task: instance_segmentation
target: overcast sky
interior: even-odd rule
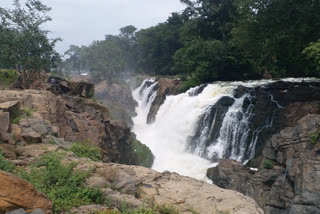
[[[56,48],[62,54],[71,44],[80,45],[88,45],[94,40],[100,40],[104,39],[104,35],[111,34],[118,34],[120,28],[129,25],[133,25],[140,29],[149,27],[165,21],[171,13],[180,11],[184,8],[179,0],[42,0],[43,3],[52,8],[50,15],[54,21],[46,24],[46,29],[51,30],[50,37],[60,37],[64,40],[58,44]],[[0,0],[0,7],[6,7],[11,4],[12,0]]]

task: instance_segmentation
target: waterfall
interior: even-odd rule
[[[167,96],[165,102],[161,105],[156,117],[155,122],[151,124],[146,124],[146,119],[152,104],[157,94],[157,83],[155,79],[148,79],[143,82],[142,85],[133,92],[133,96],[139,104],[136,109],[137,115],[133,120],[134,124],[133,131],[136,135],[138,140],[147,145],[151,150],[155,156],[153,168],[158,171],[173,171],[183,175],[193,177],[198,179],[207,180],[206,175],[207,169],[216,165],[221,158],[232,159],[246,163],[255,156],[255,150],[262,133],[271,129],[276,111],[282,107],[271,95],[266,93],[268,116],[262,119],[255,114],[255,104],[256,98],[254,92],[254,87],[266,85],[275,81],[269,80],[242,82],[219,82],[198,87],[191,89],[185,93],[173,96]],[[242,94],[237,94],[237,89],[241,84],[245,90]],[[286,81],[293,81],[289,79]]]

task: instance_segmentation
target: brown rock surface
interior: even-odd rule
[[[52,207],[52,202],[42,193],[36,190],[34,186],[28,182],[11,174],[6,172],[0,171],[0,211],[9,211],[17,209],[22,208],[29,212],[36,208],[41,208],[47,213],[51,213]]]
[[[76,96],[60,95],[58,96],[48,91],[30,90],[19,91],[7,90],[5,91],[0,91],[0,100],[6,100],[24,102],[27,97],[29,100],[31,95],[32,106],[35,110],[30,117],[21,119],[18,126],[12,124],[11,131],[17,140],[22,140],[28,143],[41,143],[43,135],[56,135],[56,137],[62,138],[66,141],[88,141],[100,145],[103,150],[103,159],[106,161],[111,161],[130,164],[136,164],[136,162],[131,144],[133,140],[131,135],[130,128],[123,123],[118,121],[110,121],[108,109],[90,99],[81,98]]]
[[[160,107],[164,102],[166,98],[167,95],[175,95],[179,93],[179,88],[182,83],[182,82],[176,79],[162,78],[160,78],[156,87],[157,91],[157,96],[156,96],[154,101],[151,106],[149,113],[147,117],[147,123],[151,123],[154,122],[157,113]]]
[[[110,171],[113,176],[110,178],[113,184],[121,192],[127,192],[123,196],[129,197],[131,194],[133,207],[138,206],[137,202],[134,202],[134,195],[136,200],[145,201],[146,205],[153,204],[164,205],[162,204],[172,205],[182,213],[190,213],[191,209],[197,213],[208,214],[217,213],[218,211],[222,211],[226,213],[244,213],[248,214],[253,213],[257,214],[263,212],[252,199],[241,194],[230,190],[225,190],[211,184],[191,178],[168,172],[161,173],[143,167],[122,165],[110,163],[96,163],[96,172],[100,177],[104,171],[106,176],[110,175]],[[112,198],[115,193],[105,188],[106,193]]]

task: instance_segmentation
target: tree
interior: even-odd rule
[[[77,71],[79,75],[81,74],[82,62],[83,64],[81,57],[81,53],[82,49],[79,47],[74,45],[71,45],[68,50],[64,53],[65,56],[69,56],[68,57],[65,61],[66,61],[66,63],[70,65],[71,69]]]
[[[316,72],[310,72],[310,76],[315,76],[319,77],[320,75],[320,39],[316,42],[311,42],[309,46],[308,47],[304,49],[302,53],[306,56],[306,58],[310,63],[311,69],[309,70]]]
[[[120,29],[120,37],[125,37],[123,38],[129,39],[133,38],[135,35],[135,33],[137,29],[135,26],[131,25],[121,28]]]
[[[10,9],[0,8],[0,17],[1,21],[0,26],[1,39],[0,46],[1,53],[0,58],[0,66],[8,68],[16,68],[19,72],[23,88],[28,87],[28,80],[34,78],[40,70],[49,71],[57,65],[60,60],[60,56],[54,49],[56,43],[60,39],[49,40],[47,36],[48,31],[42,30],[41,25],[52,19],[47,14],[51,9],[43,4],[38,0],[28,0],[23,7],[19,0],[14,0],[14,9]]]

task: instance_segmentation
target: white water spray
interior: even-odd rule
[[[250,107],[244,113],[242,107],[245,99],[250,98],[248,94],[236,99],[234,103],[230,106],[223,120],[218,139],[210,146],[205,145],[205,139],[212,131],[212,127],[205,127],[201,130],[200,139],[193,153],[187,150],[189,137],[193,137],[198,125],[199,118],[203,115],[221,98],[225,96],[233,97],[233,91],[240,85],[247,87],[254,87],[274,82],[275,81],[269,80],[242,82],[218,82],[214,84],[210,84],[198,95],[199,86],[184,93],[174,96],[167,96],[165,101],[160,108],[158,112],[154,123],[150,124],[146,123],[148,113],[157,93],[154,89],[157,84],[153,78],[145,81],[142,85],[133,92],[133,97],[139,104],[136,110],[137,116],[133,119],[134,123],[133,132],[137,135],[137,139],[148,146],[156,157],[152,168],[158,171],[170,171],[199,179],[208,181],[206,174],[207,169],[216,165],[208,160],[214,156],[218,158],[223,158],[227,148],[232,144],[232,148],[228,157],[237,160],[247,162],[244,159],[245,145],[243,145],[247,139],[249,130],[248,121],[251,115]],[[254,134],[255,135],[249,147],[252,151],[250,157],[254,154],[255,147],[260,130],[256,130]],[[290,81],[299,82],[307,79],[286,79],[283,81]],[[272,122],[265,127],[273,125]],[[271,96],[272,102],[275,102]]]

